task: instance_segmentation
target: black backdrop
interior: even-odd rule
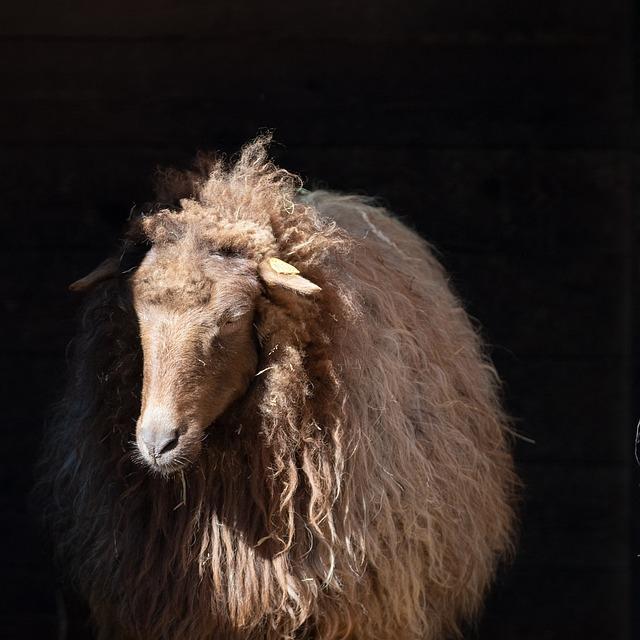
[[[520,550],[513,566],[502,574],[475,633],[479,638],[531,640],[583,638],[624,640],[632,637],[632,592],[635,554],[631,504],[639,502],[632,451],[634,424],[634,309],[638,270],[634,256],[638,227],[633,201],[638,137],[633,111],[635,6],[628,0],[438,0],[265,3],[239,0],[72,1],[3,1],[0,17],[0,203],[3,230],[2,361],[3,384],[1,469],[2,638],[55,637],[54,575],[27,515],[25,503],[44,414],[63,386],[65,345],[73,333],[78,302],[65,288],[107,254],[132,205],[150,198],[150,178],[157,164],[185,166],[198,148],[234,151],[263,127],[275,129],[275,153],[280,163],[318,185],[376,195],[420,230],[437,248],[471,314],[480,321],[505,384],[506,403],[519,431],[536,444],[519,441],[515,452],[525,484]]]

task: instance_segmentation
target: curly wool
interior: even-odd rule
[[[323,291],[310,299],[287,291],[260,297],[256,323],[261,358],[255,383],[211,436],[197,462],[168,480],[153,476],[133,461],[131,438],[140,407],[141,355],[127,274],[99,285],[89,297],[73,350],[72,380],[45,442],[39,490],[44,518],[52,532],[60,561],[88,601],[101,638],[398,639],[432,640],[458,634],[460,623],[476,614],[501,557],[509,550],[514,524],[512,499],[516,482],[508,440],[508,426],[498,401],[496,373],[483,353],[482,344],[427,244],[398,220],[361,198],[320,191],[298,196],[299,180],[268,162],[263,138],[246,147],[236,164],[204,163],[204,172],[166,174],[159,200],[180,199],[177,210],[163,210],[133,221],[129,233],[156,244],[169,241],[172,233],[189,233],[212,247],[258,259],[274,255],[293,263]]]

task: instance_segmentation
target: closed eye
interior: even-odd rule
[[[243,324],[243,321],[247,320],[251,316],[250,311],[242,311],[244,312],[237,313],[233,315],[230,315],[223,317],[219,325],[219,334],[223,334],[231,332]]]

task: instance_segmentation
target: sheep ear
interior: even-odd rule
[[[321,288],[309,280],[299,275],[299,271],[293,266],[277,258],[273,257],[264,260],[259,264],[258,269],[259,275],[268,287],[281,286],[301,294],[310,295],[321,291]]]
[[[84,277],[72,283],[69,287],[69,291],[80,292],[85,291],[100,282],[113,277],[117,274],[118,266],[118,261],[114,258],[108,258],[101,263],[92,271]]]

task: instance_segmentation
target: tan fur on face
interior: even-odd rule
[[[207,164],[202,172],[167,176],[164,199],[176,184],[182,198],[178,211],[163,211],[132,222],[129,238],[151,242],[152,248],[138,270],[99,284],[89,299],[75,349],[73,380],[45,446],[41,490],[49,492],[42,509],[55,537],[58,556],[89,603],[101,638],[220,640],[433,640],[454,636],[479,607],[501,557],[509,550],[514,526],[512,503],[516,481],[495,373],[470,322],[427,243],[387,213],[360,198],[323,192],[298,195],[299,180],[267,161],[264,139],[247,146],[236,165]],[[165,479],[134,463],[130,441],[139,413],[159,404],[190,420],[189,464]],[[254,307],[255,364],[246,334],[240,334],[236,357],[211,348],[200,370],[196,357],[207,345],[204,323],[216,324],[221,310],[251,299]],[[260,265],[273,256],[288,262],[317,287],[304,294],[260,276]]]
[[[252,325],[259,288],[254,262],[242,258],[225,256],[209,250],[191,235],[185,235],[169,244],[159,244],[149,252],[131,280],[134,307],[138,318],[144,362],[141,411],[138,423],[138,445],[142,459],[151,462],[140,442],[140,425],[150,419],[177,425],[180,432],[180,442],[171,465],[152,468],[162,473],[172,472],[197,458],[205,431],[231,404],[245,393],[256,371],[257,355]]]

